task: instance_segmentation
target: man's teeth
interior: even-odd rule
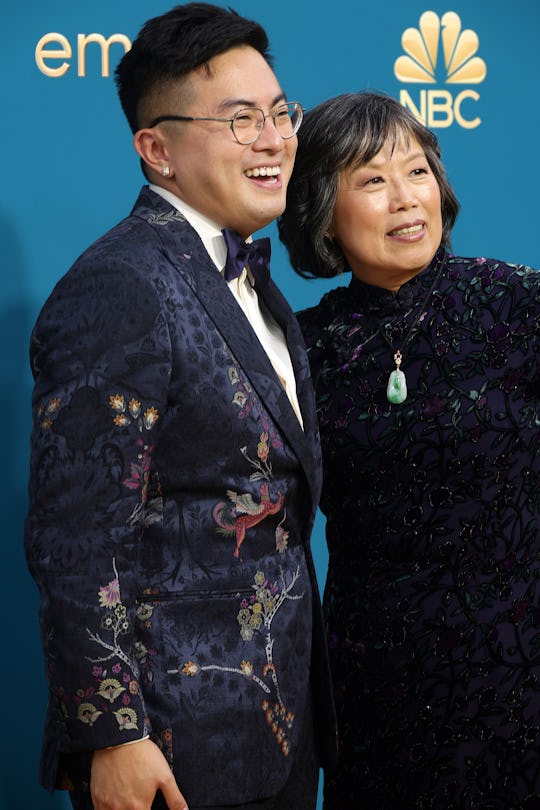
[[[411,234],[416,233],[422,230],[423,226],[422,224],[412,226],[394,230],[390,232],[390,235],[400,235]]]
[[[276,176],[280,174],[280,169],[277,165],[272,167],[263,167],[251,169],[246,170],[245,175],[248,177],[257,177]]]

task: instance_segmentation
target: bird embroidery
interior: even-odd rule
[[[260,483],[260,500],[258,504],[249,493],[240,494],[231,490],[226,490],[230,503],[221,501],[215,505],[211,514],[218,525],[218,531],[227,535],[236,534],[236,547],[234,551],[234,556],[239,558],[239,550],[248,529],[260,523],[266,516],[278,513],[282,508],[284,501],[284,495],[278,490],[276,502],[270,499],[268,483]]]

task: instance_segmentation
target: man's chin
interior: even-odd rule
[[[285,209],[285,202],[284,200],[271,206],[266,206],[260,209],[253,218],[254,226],[254,230],[260,230],[273,222],[282,214]]]

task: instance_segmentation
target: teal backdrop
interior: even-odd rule
[[[155,0],[28,0],[3,4],[0,13],[0,71],[2,86],[2,189],[0,199],[1,278],[0,293],[2,435],[4,448],[0,487],[2,544],[5,552],[1,680],[3,704],[0,769],[0,809],[51,810],[70,806],[62,793],[50,797],[36,783],[46,691],[37,624],[37,592],[25,568],[21,543],[26,502],[31,380],[27,358],[28,337],[35,318],[50,289],[84,248],[129,211],[142,181],[127,125],[123,120],[111,75],[117,62],[145,19],[168,10],[174,3]],[[439,136],[447,169],[463,208],[453,235],[453,250],[465,255],[485,255],[540,266],[538,201],[540,192],[539,140],[540,6],[536,0],[389,0],[369,3],[358,0],[271,0],[230,0],[236,10],[261,22],[270,34],[277,75],[291,99],[298,99],[308,108],[331,95],[367,88],[382,90],[414,106]],[[334,282],[307,282],[293,276],[273,225],[266,230],[273,239],[273,273],[295,310],[314,303]],[[323,520],[319,516],[313,541],[321,586],[325,579],[326,561]],[[437,25],[443,25],[449,51],[446,60]]]

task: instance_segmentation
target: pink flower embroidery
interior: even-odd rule
[[[109,608],[115,606],[121,602],[119,583],[118,578],[116,578],[100,589],[98,593],[100,606]]]
[[[260,441],[257,447],[257,454],[260,459],[264,462],[266,461],[269,453],[268,440],[268,434],[264,431],[260,436]]]

